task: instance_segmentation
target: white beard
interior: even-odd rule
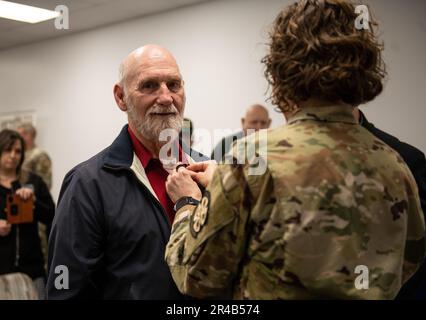
[[[159,142],[159,138],[160,134],[163,130],[171,129],[179,132],[181,129],[183,121],[183,117],[178,110],[173,104],[168,107],[161,106],[155,105],[150,108],[143,119],[141,119],[135,107],[130,101],[126,101],[128,108],[127,112],[130,120],[134,123],[136,131],[148,140]],[[172,116],[166,117],[154,116],[150,115],[157,112],[173,112],[177,114]]]

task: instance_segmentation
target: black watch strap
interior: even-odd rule
[[[176,212],[184,206],[187,205],[198,205],[199,203],[199,201],[191,197],[183,197],[179,199],[178,199],[175,204],[173,209],[174,209],[175,213]]]

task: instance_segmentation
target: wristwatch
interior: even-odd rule
[[[184,206],[187,205],[197,205],[199,204],[199,200],[197,200],[191,197],[185,196],[186,197],[181,197],[181,198],[177,200],[173,208],[175,212],[176,212]]]

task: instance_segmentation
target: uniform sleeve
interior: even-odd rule
[[[420,201],[422,210],[423,210],[423,216],[426,217],[426,161],[425,157],[423,153],[420,154],[413,169],[413,175],[415,179],[417,184]]]
[[[417,269],[415,273],[403,287],[399,293],[397,298],[407,299],[414,298],[418,295],[424,295],[426,291],[426,264],[424,260],[418,270],[417,267],[424,254],[424,240],[417,241],[412,239],[408,239],[406,244],[403,282],[410,277],[412,272]],[[420,201],[423,212],[423,218],[426,214],[426,162],[424,154],[419,151],[418,156],[412,158],[412,163],[408,163],[417,184]],[[421,219],[412,213],[408,218],[409,224],[409,229],[407,235],[411,238],[413,228],[421,225]],[[414,210],[415,213],[418,210]]]
[[[422,264],[426,255],[426,246],[425,223],[424,214],[421,207],[421,201],[418,196],[417,190],[415,184],[410,184],[407,180],[407,189],[410,201],[407,219],[407,234],[404,254],[403,277],[403,283],[405,283],[416,271]]]
[[[98,268],[102,258],[103,221],[99,197],[96,192],[97,188],[91,180],[88,173],[71,172],[66,176],[60,193],[60,197],[49,240],[49,271],[47,283],[47,293],[48,299],[60,299],[83,298],[87,295],[94,293],[95,287],[91,282],[92,276]],[[59,270],[65,267],[68,271],[69,280],[67,290],[58,285]]]
[[[173,277],[180,291],[185,294],[195,297],[212,297],[225,298],[229,297],[233,281],[238,272],[239,266],[245,252],[248,222],[250,209],[244,202],[244,198],[249,196],[245,189],[243,180],[237,178],[236,169],[226,165],[218,167],[211,182],[206,190],[200,203],[197,207],[191,206],[184,206],[177,214],[172,229],[172,233],[166,249],[166,260],[170,268]]]

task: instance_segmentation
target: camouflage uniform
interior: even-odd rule
[[[36,147],[25,153],[25,160],[23,166],[23,168],[30,172],[32,172],[40,176],[46,184],[50,191],[52,184],[52,166],[51,161],[47,153],[40,149]]]
[[[229,293],[236,299],[304,299],[327,298],[360,299],[391,299],[395,297],[402,284],[413,274],[425,256],[425,226],[415,182],[408,168],[397,153],[355,122],[349,108],[332,106],[327,107],[303,109],[291,118],[288,125],[267,131],[267,171],[261,175],[248,175],[249,165],[219,165],[198,207],[186,206],[177,212],[170,239],[166,251],[166,258],[175,281],[182,292],[197,297],[229,297]],[[360,275],[354,272],[357,265],[365,265],[369,271],[369,289],[356,289],[355,282]]]
[[[40,149],[35,146],[32,150],[26,151],[25,155],[25,159],[23,165],[23,169],[36,174],[41,177],[47,186],[50,191],[52,184],[52,167],[50,158],[47,153]],[[39,236],[40,238],[42,251],[45,263],[45,268],[47,272],[48,246],[48,241],[46,231],[46,227],[43,223],[38,223]]]

